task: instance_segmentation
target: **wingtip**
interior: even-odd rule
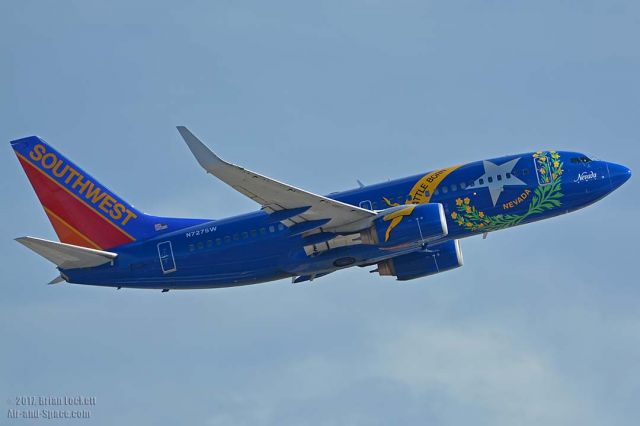
[[[210,171],[211,168],[223,162],[212,150],[199,139],[188,129],[184,126],[176,126],[177,130],[198,162],[205,170]]]
[[[189,129],[185,126],[179,125],[180,126],[176,126],[176,128],[185,141],[188,138],[193,138],[197,140],[197,139]]]

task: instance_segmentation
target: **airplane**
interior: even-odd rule
[[[143,213],[121,198],[36,135],[16,140],[11,144],[60,241],[25,236],[15,240],[57,265],[59,275],[51,283],[70,283],[112,287],[168,290],[232,287],[289,278],[295,283],[311,281],[344,268],[356,266],[374,268],[370,272],[404,281],[416,279],[451,270],[464,265],[459,240],[570,213],[594,203],[617,189],[631,177],[631,171],[622,165],[592,159],[581,153],[551,150],[526,153],[457,165],[390,181],[356,188],[323,196],[301,189],[224,161],[185,127],[177,126],[178,132],[201,167],[207,172],[259,204],[260,210],[222,219],[204,219],[161,217]]]

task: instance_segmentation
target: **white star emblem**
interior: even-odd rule
[[[474,181],[473,188],[480,188],[485,187],[489,189],[494,208],[505,186],[509,185],[524,186],[527,184],[512,174],[513,169],[521,157],[509,161],[501,165],[497,165],[485,160],[483,163],[485,173],[480,177]],[[499,175],[501,179],[497,179]]]

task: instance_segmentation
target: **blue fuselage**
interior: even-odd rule
[[[62,270],[69,282],[107,286],[169,289],[222,287],[259,283],[288,277],[315,276],[331,272],[343,267],[372,265],[380,261],[424,248],[413,245],[391,248],[373,244],[362,244],[356,236],[343,236],[344,244],[310,243],[300,235],[292,236],[288,228],[263,211],[250,213],[208,222],[119,247],[114,250],[118,255],[113,263],[86,269]],[[617,164],[590,160],[580,153],[548,151],[522,154],[475,162],[364,187],[330,194],[330,198],[378,212],[394,206],[428,203],[441,203],[446,215],[448,234],[428,244],[433,245],[548,218],[573,211],[591,204],[609,194],[628,179],[631,171]]]

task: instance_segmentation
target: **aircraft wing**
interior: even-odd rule
[[[361,222],[366,222],[375,216],[375,212],[338,201],[297,188],[227,162],[221,159],[185,127],[179,125],[177,129],[200,165],[209,173],[215,176],[238,191],[262,205],[263,210],[276,217],[290,228],[296,225],[305,231],[321,226],[327,230],[332,230]]]

